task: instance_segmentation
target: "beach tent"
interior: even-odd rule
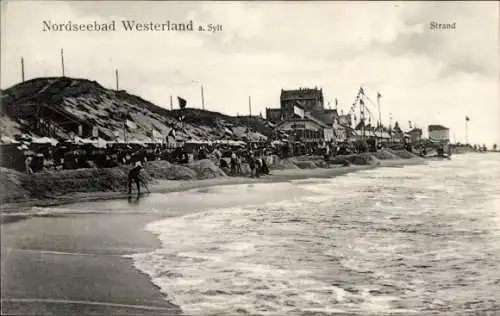
[[[7,136],[2,136],[0,139],[1,142],[7,144],[11,144],[20,143],[14,139]]]
[[[52,138],[46,137],[37,138],[33,137],[32,139],[32,143],[41,144],[52,144],[50,145],[55,146],[59,143],[56,139]]]
[[[98,148],[106,148],[108,142],[105,140],[101,138],[98,138],[94,140],[93,139],[91,144],[95,147]]]

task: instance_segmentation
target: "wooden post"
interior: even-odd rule
[[[389,113],[389,126],[390,140],[390,144],[392,144],[393,137],[392,136],[392,113]]]
[[[204,93],[203,86],[201,86],[201,98],[202,108],[204,111],[205,107],[204,98]]]
[[[61,49],[61,59],[62,73],[62,77],[65,77],[65,69],[64,60],[63,49]]]
[[[116,87],[116,91],[120,90],[119,89],[119,76],[118,69],[115,69],[115,73]]]
[[[247,135],[250,145],[251,143],[251,141],[249,136],[250,134],[250,121],[252,113],[251,108],[251,96],[248,97],[249,107],[249,114],[247,129]]]
[[[21,58],[21,68],[22,82],[26,81],[25,80],[25,76],[24,65],[24,60],[25,59]]]
[[[127,143],[127,137],[126,124],[128,116],[128,110],[124,117],[123,122],[123,126],[124,138],[124,142]]]
[[[382,141],[382,137],[383,137],[382,133],[383,131],[381,117],[381,111],[380,102],[381,94],[377,92],[377,103],[379,115],[379,119],[380,137],[380,142]]]
[[[173,98],[171,94],[170,97],[170,110],[173,110]]]
[[[249,116],[250,118],[252,114],[251,103],[251,96],[249,96]]]

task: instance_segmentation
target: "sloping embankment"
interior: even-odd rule
[[[51,199],[74,193],[127,192],[127,177],[130,167],[120,167],[101,169],[84,169],[41,172],[29,176],[23,173],[0,167],[0,204],[22,202],[29,199],[42,200]],[[367,153],[333,157],[327,164],[322,156],[303,156],[280,160],[277,156],[268,157],[267,162],[270,168],[275,170],[294,169],[305,169],[328,168],[341,165],[362,165],[381,166],[386,165],[383,160],[387,162],[415,158],[419,158],[409,152],[384,150],[376,153]],[[158,180],[196,180],[226,177],[229,170],[221,170],[212,160],[207,159],[190,163],[186,165],[178,165],[163,161],[146,162],[143,176],[153,183]],[[249,164],[242,164],[242,176],[250,175]]]
[[[20,202],[29,199],[45,199],[77,192],[124,192],[127,187],[129,167],[119,167],[100,169],[83,169],[40,172],[29,176],[23,173],[10,169],[0,168],[0,203]],[[146,162],[143,174],[149,180],[189,180],[204,179],[227,176],[211,160],[203,160],[184,165],[177,165],[164,161]]]

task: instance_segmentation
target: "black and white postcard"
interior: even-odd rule
[[[0,157],[1,315],[183,315],[187,316],[468,315],[500,315],[500,133],[499,2],[493,1],[448,2],[376,1],[24,1],[6,0],[1,3]]]

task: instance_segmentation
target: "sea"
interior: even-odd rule
[[[500,315],[500,154],[457,154],[450,160],[429,161],[425,164],[398,168],[381,168],[348,174],[330,179],[311,179],[281,183],[267,183],[212,187],[158,197],[172,201],[172,208],[188,204],[193,211],[151,223],[145,228],[161,240],[161,249],[132,256],[135,267],[149,276],[171,302],[179,306],[186,315],[390,315],[394,314],[439,315]]]

